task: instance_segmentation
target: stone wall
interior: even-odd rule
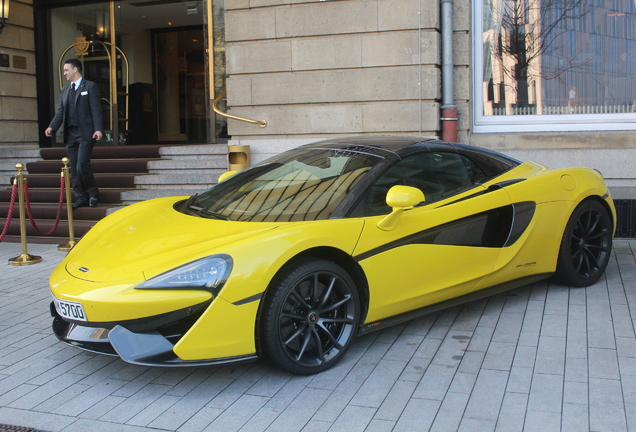
[[[0,37],[0,146],[37,147],[38,143],[36,90],[34,25],[32,0],[11,0],[9,19]]]
[[[463,143],[469,143],[472,124],[472,110],[471,61],[472,51],[471,28],[471,0],[453,0],[453,33],[454,93],[455,103],[458,109],[458,142]]]
[[[368,133],[437,135],[439,128],[439,99],[441,95],[440,62],[439,5],[437,1],[371,0],[226,0],[226,28],[227,80],[229,113],[253,119],[264,119],[269,123],[265,128],[230,120],[229,132],[235,139],[325,136]]]

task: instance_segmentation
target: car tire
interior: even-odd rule
[[[612,221],[609,213],[605,207],[597,201],[591,199],[582,202],[576,207],[569,220],[564,233],[560,248],[556,273],[556,280],[561,283],[575,287],[585,287],[596,283],[605,271],[610,257],[612,246]]]
[[[303,259],[292,264],[273,280],[265,297],[260,316],[260,342],[263,355],[277,367],[293,374],[306,375],[318,373],[330,368],[340,361],[350,346],[358,331],[360,312],[359,296],[352,279],[347,272],[333,262],[320,259]]]

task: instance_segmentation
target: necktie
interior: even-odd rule
[[[77,126],[77,122],[75,118],[75,112],[76,90],[76,84],[72,82],[70,92],[68,100],[68,111],[69,117],[67,121],[69,126]]]

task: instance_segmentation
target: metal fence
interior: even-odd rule
[[[617,224],[615,237],[620,238],[636,238],[636,200],[628,199],[618,199],[614,201],[617,213]]]
[[[615,105],[593,106],[581,106],[577,105],[569,106],[543,106],[541,112],[538,112],[536,105],[529,105],[525,106],[514,106],[510,107],[511,113],[507,113],[508,107],[493,107],[493,115],[535,115],[539,114],[544,115],[588,114],[600,114],[623,113],[632,113],[636,112],[636,105]]]

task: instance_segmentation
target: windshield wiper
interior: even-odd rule
[[[184,210],[190,207],[193,203],[198,202],[198,193],[193,194],[195,195],[190,196],[187,200],[183,201],[182,207],[181,205],[182,210]]]
[[[208,209],[207,209],[195,204],[199,204],[199,194],[195,194],[189,198],[185,201],[183,205],[183,210],[188,209],[193,211],[200,216],[209,217],[222,220],[230,221],[231,219],[226,216]]]
[[[197,206],[190,204],[188,208],[195,211],[198,215],[203,216],[211,216],[212,218],[229,221],[231,220],[230,218],[226,216],[208,209],[203,208],[199,206]]]

